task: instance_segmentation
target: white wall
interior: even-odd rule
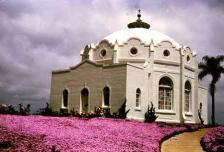
[[[199,88],[199,92],[198,107],[196,108],[200,109],[199,108],[200,101],[202,104],[202,118],[204,119],[204,123],[207,124],[208,124],[208,102],[207,104],[208,96],[208,92],[207,88],[200,86]]]

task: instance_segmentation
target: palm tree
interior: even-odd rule
[[[210,94],[212,97],[212,116],[211,114],[212,124],[214,127],[215,123],[215,94],[216,86],[215,86],[217,82],[220,78],[222,73],[224,73],[224,68],[221,64],[224,60],[224,55],[220,55],[215,57],[205,56],[202,58],[202,62],[200,62],[198,66],[201,71],[200,71],[198,76],[200,80],[204,78],[207,75],[211,75],[212,79],[211,83],[210,81],[209,90]]]

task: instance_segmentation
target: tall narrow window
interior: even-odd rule
[[[172,110],[173,94],[173,84],[171,79],[167,77],[164,77],[160,79],[159,84],[159,100],[158,109],[165,110]]]
[[[89,101],[89,90],[87,88],[83,88],[85,89],[82,89],[81,94],[81,100],[82,112],[87,113],[89,108],[89,103],[88,105]]]
[[[140,108],[141,98],[141,90],[138,88],[136,91],[136,108]]]
[[[68,105],[68,90],[66,89],[64,90],[63,91],[63,107],[67,107]]]
[[[109,87],[105,87],[103,90],[103,96],[104,106],[109,106],[110,104],[110,91]]]
[[[190,110],[191,102],[191,85],[189,81],[188,80],[185,84],[185,112],[190,112],[191,108]]]

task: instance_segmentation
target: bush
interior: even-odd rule
[[[155,109],[152,102],[151,101],[151,105],[150,109],[148,104],[148,107],[147,112],[145,114],[145,122],[150,122],[148,123],[154,122],[157,118],[158,116],[155,115]]]
[[[14,107],[12,105],[8,105],[2,104],[0,106],[0,114],[18,114],[18,110],[17,112]]]
[[[47,116],[57,116],[60,114],[57,112],[53,112],[51,108],[49,107],[49,103],[46,103],[46,107],[44,108],[40,108],[38,112],[37,113],[37,114]]]
[[[103,107],[103,116],[107,118],[111,118],[112,116],[110,112],[110,108],[109,107],[105,107],[104,109]]]
[[[24,107],[22,103],[20,104],[19,105],[19,110],[18,114],[21,115],[27,115],[31,114],[31,110],[30,109],[31,105],[29,104],[28,103],[26,107]]]
[[[95,113],[97,117],[100,117],[104,115],[104,111],[102,107],[100,106],[99,106],[95,108]]]
[[[116,118],[125,119],[127,117],[127,113],[131,110],[130,109],[126,111],[126,98],[125,100],[121,106],[118,110],[118,112],[114,113],[113,112],[113,117]]]
[[[68,114],[69,116],[68,109],[60,108],[60,115],[64,116],[68,116]]]

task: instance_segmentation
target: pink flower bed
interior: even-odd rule
[[[93,152],[98,151],[136,151],[159,152],[160,144],[161,140],[175,133],[181,132],[187,129],[184,127],[178,127],[170,125],[159,125],[156,123],[147,123],[117,119],[98,118],[88,119],[83,119],[72,117],[55,117],[33,116],[24,116],[4,115],[0,115],[0,130],[5,127],[9,133],[14,134],[14,138],[18,136],[19,140],[13,139],[13,146],[7,149],[0,149],[0,150],[23,151],[29,151],[33,147],[41,151],[51,151],[52,146],[56,146],[56,150],[65,151],[89,151]],[[10,140],[5,137],[1,138],[5,135],[3,130],[3,134],[0,134],[0,142],[5,139]],[[22,137],[27,141],[28,139],[28,144],[24,144]]]
[[[213,128],[208,131],[204,136],[201,141],[201,143],[205,150],[209,152],[224,152],[224,126],[220,126],[220,127]]]

